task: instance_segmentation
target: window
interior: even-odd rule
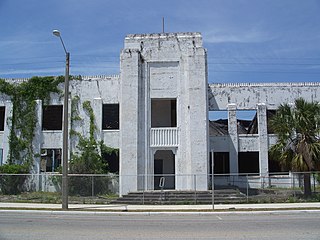
[[[177,103],[176,99],[152,99],[151,102],[151,125],[153,128],[162,127],[177,127]]]
[[[3,165],[3,149],[0,149],[0,166]]]
[[[250,174],[258,174],[259,172],[259,152],[239,152],[238,156],[239,172],[239,173]]]
[[[105,130],[115,130],[119,129],[119,104],[103,104],[103,110],[102,125],[102,129]]]
[[[111,153],[102,153],[102,156],[104,160],[107,164],[108,166],[108,170],[110,173],[114,173],[119,174],[119,152],[114,151]]]
[[[61,165],[61,149],[42,149],[41,152],[41,172],[55,172],[59,171],[56,169],[59,168]]]
[[[5,108],[6,107],[2,106],[0,108],[0,131],[4,131],[5,116]]]
[[[214,174],[229,174],[230,172],[230,165],[229,156],[229,152],[214,152]],[[212,167],[211,154],[212,154],[210,151],[210,159],[209,164],[210,170],[210,174],[212,174]]]
[[[267,130],[268,134],[274,134],[274,130],[272,129],[270,125],[270,121],[276,114],[276,110],[267,110]]]
[[[44,106],[43,111],[42,126],[42,130],[62,130],[62,124],[63,106],[61,105],[51,105],[49,106]]]
[[[238,134],[258,134],[258,128],[257,115],[257,111],[255,110],[238,110],[236,111],[237,119],[237,128]]]

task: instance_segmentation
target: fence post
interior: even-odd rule
[[[246,192],[247,200],[247,204],[249,201],[249,184],[248,173],[246,176],[247,181],[245,182],[247,182],[246,187]]]
[[[92,197],[94,197],[94,176],[91,176],[92,186]]]
[[[314,193],[316,193],[316,185],[315,180],[316,182],[315,177],[315,173],[312,173],[313,179]]]
[[[197,204],[197,195],[196,182],[196,174],[194,174],[194,185],[195,199],[195,204]]]

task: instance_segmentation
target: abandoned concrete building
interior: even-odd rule
[[[281,103],[293,103],[295,99],[301,97],[309,101],[320,101],[320,83],[256,83],[208,84],[206,51],[203,47],[201,33],[171,33],[169,34],[155,34],[129,35],[125,38],[124,47],[120,56],[120,75],[87,77],[70,82],[70,104],[72,98],[77,96],[80,102],[90,101],[95,114],[97,130],[96,139],[104,141],[106,145],[119,149],[119,158],[108,164],[113,172],[119,173],[120,194],[143,189],[148,190],[158,189],[160,176],[167,176],[165,188],[180,190],[207,190],[210,186],[209,176],[212,172],[211,159],[214,159],[214,173],[219,174],[251,174],[266,176],[272,173],[284,171],[276,162],[268,157],[268,148],[276,142],[276,137],[268,127],[268,121]],[[62,118],[63,100],[57,95],[52,95],[49,105],[43,108],[41,101],[37,101],[37,112],[38,122],[33,146],[36,152],[43,155],[35,158],[34,169],[35,173],[54,172],[61,163],[62,135]],[[8,97],[2,94],[0,100],[0,164],[6,163],[8,155],[8,139],[10,128],[6,119],[12,115],[12,103]],[[85,120],[71,127],[85,135],[89,134],[88,117],[80,107],[79,114]],[[253,119],[239,119],[238,112],[253,110]],[[225,112],[225,117],[209,122],[209,112],[213,115]],[[69,154],[74,151],[77,143],[70,138]],[[224,185],[225,178],[217,177],[217,181]],[[24,81],[17,79],[7,79],[7,81]],[[214,157],[210,157],[212,151]]]

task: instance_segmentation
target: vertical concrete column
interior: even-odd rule
[[[228,104],[227,109],[228,107],[228,131],[230,139],[230,145],[229,143],[230,149],[229,148],[230,161],[230,173],[232,174],[236,174],[239,172],[238,163],[238,138],[237,125],[236,108],[236,104]]]
[[[265,104],[260,102],[257,106],[257,113],[258,125],[259,145],[259,168],[262,184],[268,183],[267,179],[264,179],[264,177],[268,177],[268,171],[269,173],[268,164],[268,143],[267,122],[267,109]]]
[[[100,98],[94,98],[93,101],[93,110],[95,114],[96,126],[96,136],[95,136],[97,141],[99,141],[103,140],[102,123],[102,104],[102,99]]]
[[[36,100],[36,109],[35,113],[36,113],[37,122],[35,128],[34,136],[32,146],[33,144],[33,150],[35,155],[34,160],[34,165],[32,171],[34,173],[39,174],[40,172],[41,148],[42,134],[42,101],[40,100]]]
[[[141,119],[139,119],[139,112],[143,111],[139,105],[140,101],[139,96],[139,91],[141,87],[139,83],[140,79],[139,59],[140,55],[138,50],[130,49],[124,49],[121,54],[121,58],[120,67],[121,71],[120,110],[120,150],[120,195],[127,194],[128,192],[137,191],[138,183],[138,162],[139,160],[144,162],[145,160],[141,155],[139,144],[141,141],[141,137],[139,134],[139,128]]]
[[[11,128],[12,124],[10,119],[11,119],[13,112],[13,105],[11,101],[6,101],[5,104],[5,119],[4,126],[3,145],[3,164],[9,163],[8,162],[10,154],[9,139]]]
[[[36,190],[38,191],[42,191],[42,178],[40,175],[41,169],[41,152],[42,132],[42,114],[43,116],[42,101],[40,100],[36,100],[36,104],[35,108],[36,108],[35,112],[37,120],[34,132],[34,136],[32,144],[34,153],[33,169],[32,167],[31,172],[37,175],[34,176],[34,185]]]
[[[188,160],[191,167],[191,171],[188,177],[188,189],[207,190],[208,188],[207,168],[208,158],[208,97],[207,93],[208,91],[207,78],[206,53],[204,49],[200,47],[189,49],[188,54],[186,70],[188,74],[188,79],[183,79],[188,81],[187,92],[188,98],[185,105],[187,109],[187,114],[186,119],[188,119],[186,129],[189,140],[189,144],[186,149],[182,149],[180,150],[189,152],[190,159]]]

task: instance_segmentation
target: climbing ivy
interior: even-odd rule
[[[89,118],[89,137],[84,137],[74,130],[73,129],[73,134],[79,137],[79,141],[77,147],[79,153],[72,153],[70,167],[70,171],[73,173],[84,173],[99,174],[108,172],[108,165],[104,158],[113,154],[118,154],[118,149],[112,148],[105,145],[103,141],[96,141],[95,135],[97,128],[95,123],[96,119],[90,101],[85,101],[82,105],[84,111],[88,114]],[[78,116],[78,110],[75,104],[79,102],[79,98],[74,98],[72,114],[72,120],[77,121],[83,120]]]
[[[32,143],[33,141],[35,128],[38,120],[36,116],[36,104],[35,100],[42,100],[42,104],[48,104],[50,100],[50,93],[57,93],[61,94],[61,91],[58,87],[59,83],[64,81],[63,77],[33,77],[21,83],[10,83],[0,78],[0,92],[9,96],[13,105],[12,116],[6,120],[11,124],[9,139],[9,155],[8,164],[31,164],[33,161],[34,155]]]

